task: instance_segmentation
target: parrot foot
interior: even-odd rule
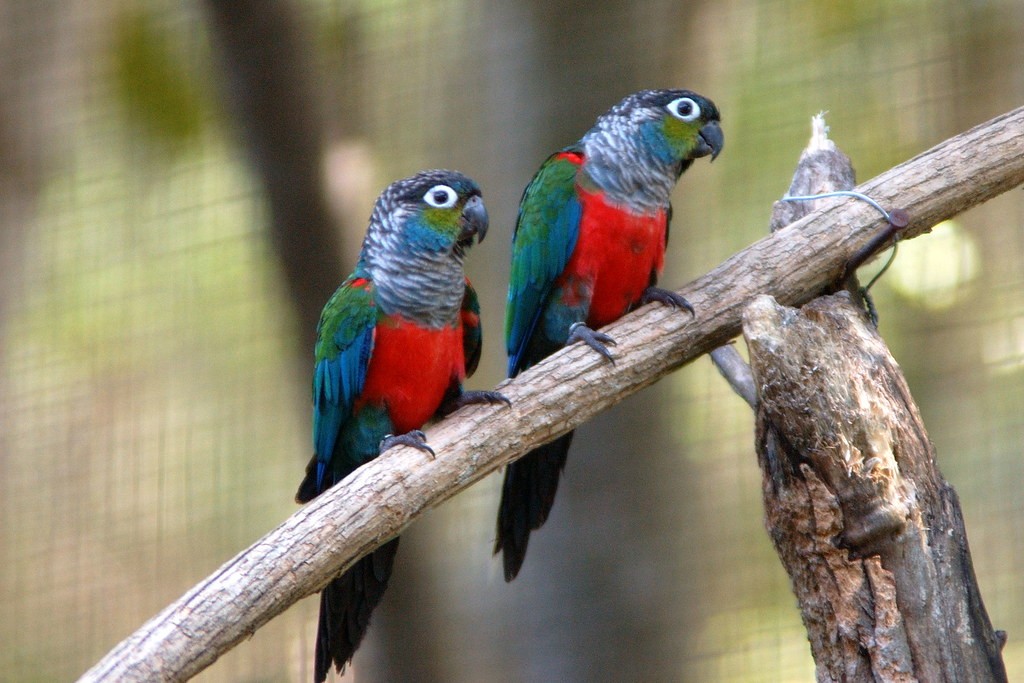
[[[566,342],[566,346],[578,341],[582,342],[601,355],[614,365],[615,362],[613,357],[606,345],[616,345],[616,341],[608,335],[591,329],[582,322],[576,322],[569,327],[569,335]]]
[[[379,452],[382,453],[387,450],[398,445],[403,445],[411,447],[429,454],[432,460],[436,455],[432,448],[426,442],[426,435],[420,430],[412,430],[404,434],[398,435],[387,434],[381,441],[379,445]]]
[[[680,308],[689,311],[691,315],[695,315],[695,311],[692,305],[682,296],[670,290],[652,286],[644,291],[641,296],[641,303],[645,304],[653,302],[658,302],[669,306],[673,308]]]
[[[493,391],[475,391],[463,391],[457,396],[445,402],[440,411],[441,416],[446,416],[458,409],[467,405],[476,405],[480,404],[491,405],[502,403],[511,408],[511,401],[505,396],[499,392]]]

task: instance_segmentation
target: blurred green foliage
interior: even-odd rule
[[[159,24],[152,10],[144,5],[130,3],[119,6],[114,14],[110,47],[112,95],[123,107],[126,120],[130,125],[137,126],[146,138],[174,149],[197,140],[210,116],[211,104],[209,83],[200,70],[188,68],[191,63],[184,53],[186,43]]]

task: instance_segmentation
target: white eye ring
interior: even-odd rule
[[[697,120],[701,115],[701,110],[696,101],[689,97],[680,97],[669,103],[666,107],[671,114],[677,118],[685,122],[691,122]]]
[[[424,201],[432,207],[445,209],[453,207],[458,202],[458,196],[455,190],[447,185],[439,184],[430,188],[423,197]]]

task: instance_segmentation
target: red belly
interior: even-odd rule
[[[410,322],[399,319],[379,320],[374,336],[374,344],[361,399],[356,408],[365,403],[382,404],[387,407],[396,435],[421,427],[437,412],[446,391],[454,379],[460,382],[464,379],[464,363],[461,326],[454,325],[435,330],[423,329]]]
[[[573,279],[587,283],[593,288],[587,324],[596,329],[616,320],[638,302],[643,292],[651,283],[651,274],[660,275],[664,264],[665,236],[667,224],[665,211],[650,215],[634,215],[607,203],[600,196],[580,190],[583,209],[579,234],[576,247],[565,271]]]

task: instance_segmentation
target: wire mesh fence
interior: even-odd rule
[[[293,495],[309,452],[308,339],[269,228],[274,218],[236,110],[225,104],[234,85],[212,40],[205,5],[152,0],[136,3],[28,3],[11,0],[0,7],[0,502],[0,679],[65,681],[81,673],[132,630],[294,510]],[[321,1],[278,4],[295,17],[316,108],[324,113],[323,189],[342,236],[337,281],[351,268],[373,199],[386,182],[425,167],[456,167],[480,181],[492,217],[491,236],[470,258],[469,272],[481,293],[486,351],[473,388],[489,388],[503,376],[501,330],[511,229],[521,188],[548,153],[576,139],[612,102],[640,87],[687,86],[717,101],[728,146],[715,164],[692,167],[677,188],[665,285],[679,286],[766,233],[771,203],[784,192],[815,113],[827,109],[834,139],[852,158],[862,180],[1024,100],[1024,8],[1011,0],[968,4],[946,1],[832,3],[803,0],[470,3],[458,0]],[[391,587],[350,672],[358,680],[546,681],[585,680],[803,681],[813,678],[813,664],[789,586],[764,532],[749,410],[702,359],[580,430],[552,518],[533,542],[522,576],[507,586],[490,551],[499,482],[493,476],[427,516],[406,534]],[[1005,657],[1011,678],[1023,672],[1024,507],[1016,494],[1024,477],[1024,195],[1015,190],[907,244],[876,290],[883,334],[906,373],[947,476],[961,495],[980,585],[994,625],[1010,632]],[[203,680],[308,680],[317,601],[306,599],[200,675]]]

